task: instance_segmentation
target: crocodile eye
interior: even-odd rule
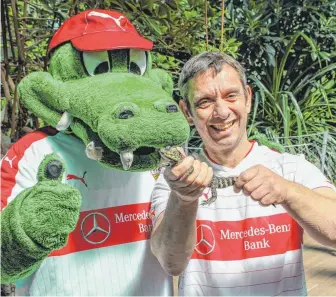
[[[89,75],[92,76],[99,74],[105,73],[110,71],[110,64],[109,60],[108,53],[107,51],[101,51],[99,52],[83,52],[83,59],[84,65]]]
[[[133,117],[134,117],[134,113],[130,110],[127,109],[123,111],[119,114],[119,119],[127,119]]]
[[[147,61],[146,52],[142,50],[132,49],[130,49],[129,69],[129,72],[139,75],[143,75],[146,70],[147,65]]]

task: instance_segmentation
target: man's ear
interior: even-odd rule
[[[193,120],[190,112],[184,100],[182,99],[180,99],[179,104],[179,106],[181,110],[184,114],[190,126],[194,126]]]
[[[247,100],[246,104],[247,110],[247,112],[250,113],[252,104],[252,90],[250,86],[248,85],[246,86]]]

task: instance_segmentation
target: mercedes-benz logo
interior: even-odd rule
[[[203,255],[207,255],[213,252],[213,251],[215,247],[215,237],[212,230],[209,226],[202,224],[198,226],[196,230],[197,234],[197,239],[198,241],[195,247],[195,249],[199,254]]]
[[[99,244],[105,242],[109,236],[111,232],[110,222],[109,221],[107,217],[101,213],[97,212],[93,212],[85,216],[81,224],[81,232],[82,234],[84,239],[88,242],[92,244]]]

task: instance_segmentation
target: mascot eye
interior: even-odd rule
[[[109,60],[108,53],[107,51],[102,51],[100,52],[83,52],[83,59],[84,65],[89,75],[92,76],[103,73],[109,72],[110,70],[110,64]]]
[[[134,113],[130,110],[126,110],[128,109],[125,110],[119,114],[119,119],[127,119],[133,117],[134,117]]]
[[[129,72],[140,75],[143,75],[146,70],[147,65],[147,61],[146,52],[142,50],[132,49],[130,49],[129,69]]]

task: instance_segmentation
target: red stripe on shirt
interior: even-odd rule
[[[246,158],[251,152],[254,146],[256,141],[254,140],[248,142],[252,143],[251,144],[251,146],[246,154],[245,154],[244,158]]]
[[[257,257],[261,257],[285,253],[288,251],[300,249],[302,241],[302,228],[286,213],[264,217],[250,218],[239,221],[220,221],[216,222],[201,220],[197,220],[197,243],[191,258],[195,259],[214,260],[223,261],[240,260]]]
[[[35,142],[40,140],[48,136],[57,134],[57,130],[50,127],[46,127],[41,129],[27,134],[18,141],[14,143],[5,156],[2,160],[1,169],[1,210],[8,205],[8,199],[11,195],[13,189],[16,183],[16,176],[19,171],[18,163],[22,159],[24,155],[26,150]],[[34,160],[31,161],[34,162]]]
[[[123,244],[149,239],[152,228],[152,224],[150,216],[151,203],[141,203],[139,204],[135,204],[85,211],[81,212],[75,229],[69,236],[66,246],[59,250],[53,252],[48,256],[60,256],[77,252],[99,248]]]

